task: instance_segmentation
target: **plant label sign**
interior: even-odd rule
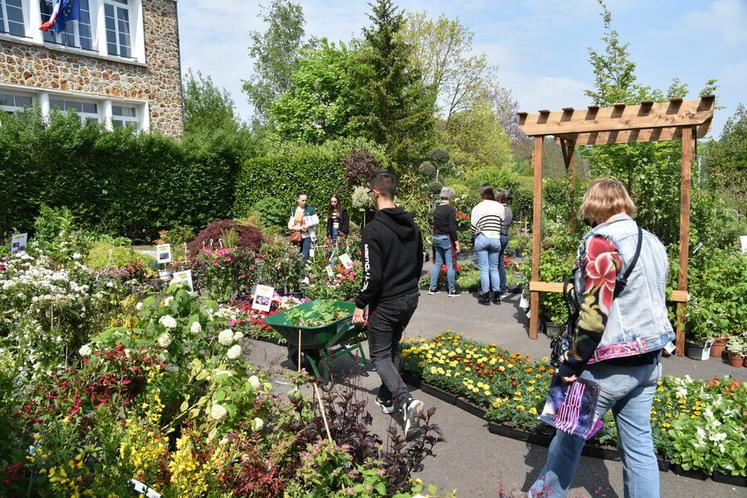
[[[13,234],[11,241],[11,255],[14,255],[20,252],[25,252],[27,245],[28,233],[23,233],[21,234]]]
[[[193,285],[192,274],[192,270],[183,270],[185,271],[174,272],[173,277],[171,281],[171,285],[176,284],[180,284],[185,283],[189,287],[190,291],[194,291]]]
[[[741,249],[743,253],[747,253],[747,235],[742,235],[744,236],[740,236],[740,239]]]
[[[353,262],[349,254],[346,253],[339,256],[339,260],[345,269],[349,270],[353,268],[354,266]]]
[[[255,289],[253,302],[252,304],[252,308],[260,311],[269,312],[271,305],[274,293],[274,287],[270,286],[260,285],[258,284]]]
[[[156,246],[156,259],[158,264],[164,264],[172,262],[171,245],[169,244],[161,244]]]
[[[334,272],[331,266],[327,266],[325,267],[327,275],[330,281],[334,280],[335,274],[334,276]]]

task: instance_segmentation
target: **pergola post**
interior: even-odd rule
[[[532,269],[531,282],[539,282],[539,270],[541,258],[542,226],[542,182],[543,174],[542,167],[544,136],[536,136],[534,142],[533,163],[534,185],[532,237]],[[532,289],[530,297],[530,321],[529,325],[530,339],[537,339],[538,335],[539,325],[540,293]]]
[[[575,232],[575,226],[574,222],[575,216],[575,212],[573,204],[573,200],[575,193],[575,144],[573,141],[563,138],[561,141],[561,147],[563,154],[568,184],[568,190],[567,197],[568,201],[567,224],[568,231],[572,233]]]
[[[692,127],[682,127],[681,148],[682,152],[681,165],[680,215],[679,246],[679,266],[678,291],[687,291],[688,277],[688,268],[691,189],[691,169],[694,156],[695,140],[695,135]],[[683,356],[685,347],[686,306],[686,302],[682,301],[677,303],[676,350],[676,356]]]

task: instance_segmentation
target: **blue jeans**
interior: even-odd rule
[[[650,421],[651,410],[656,387],[662,371],[659,358],[653,364],[638,366],[620,366],[601,363],[589,366],[580,376],[596,381],[601,387],[596,411],[601,418],[608,410],[612,410],[618,430],[618,447],[621,451],[624,473],[624,498],[659,498],[659,474],[652,437]],[[557,430],[548,451],[547,461],[529,492],[529,497],[538,496],[553,498],[565,497],[574,475],[584,444],[584,440]]]
[[[435,259],[431,274],[430,289],[436,290],[441,267],[445,264],[447,267],[447,274],[448,288],[449,292],[455,292],[455,287],[456,273],[453,259],[452,244],[449,235],[437,235],[432,237],[432,241],[435,254]]]
[[[310,236],[308,237],[303,237],[300,246],[300,251],[302,254],[305,262],[307,262],[310,256],[310,251],[312,244],[312,240]]]
[[[476,238],[474,247],[480,272],[481,290],[483,294],[492,291],[498,292],[500,288],[500,277],[498,269],[499,259],[499,254],[501,251],[501,244],[500,239],[487,237],[480,233]]]
[[[499,254],[499,264],[498,268],[500,281],[500,292],[503,293],[507,292],[507,285],[505,264],[504,259],[504,255],[508,242],[508,235],[501,235],[500,239],[501,247]]]

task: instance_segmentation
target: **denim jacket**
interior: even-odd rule
[[[609,359],[637,355],[661,349],[674,339],[675,335],[668,317],[665,298],[665,292],[669,264],[665,248],[655,235],[643,229],[643,240],[639,258],[627,282],[627,286],[613,301],[602,337],[589,364]],[[616,246],[623,261],[621,272],[625,272],[635,253],[638,237],[638,230],[636,222],[626,214],[596,226],[586,234],[579,248],[579,261],[582,261],[588,239],[594,235],[601,235],[611,240]],[[583,284],[580,270],[575,272],[575,285],[578,297],[582,295]]]

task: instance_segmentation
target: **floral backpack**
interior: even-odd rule
[[[572,275],[564,280],[563,285],[563,295],[568,311],[568,318],[565,323],[561,332],[551,340],[551,351],[550,362],[555,368],[559,367],[568,351],[570,350],[575,338],[575,331],[580,311],[579,299],[574,284],[574,276],[580,269],[577,265],[572,272]],[[641,227],[638,225],[638,239],[635,253],[628,267],[624,273],[616,277],[615,288],[613,294],[615,298],[625,290],[628,279],[637,263],[641,251],[643,235]]]

